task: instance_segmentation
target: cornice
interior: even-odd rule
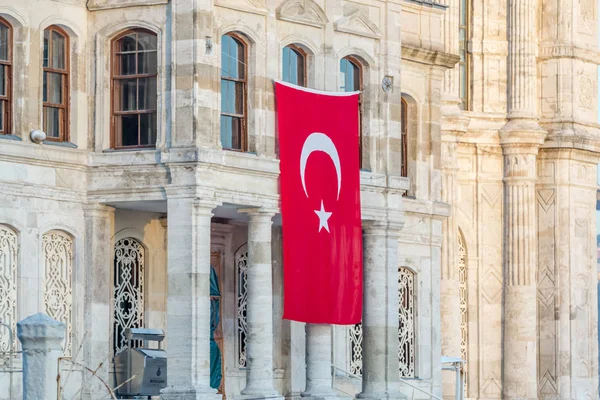
[[[460,59],[459,55],[452,54],[439,51],[425,49],[423,48],[406,45],[402,45],[401,55],[403,60],[410,61],[422,64],[442,67],[452,69],[458,63]]]
[[[563,44],[541,44],[539,48],[539,60],[543,60],[561,58],[572,58],[595,64],[600,65],[600,51],[597,49],[593,49],[583,48],[571,45]]]
[[[169,0],[88,0],[87,5],[88,10],[93,11],[123,8],[141,6],[163,5],[169,3]]]

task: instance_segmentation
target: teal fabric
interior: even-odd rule
[[[210,307],[211,312],[210,317],[210,384],[213,389],[218,389],[221,383],[222,377],[222,367],[221,352],[214,338],[214,333],[220,321],[220,298],[215,298],[211,296],[220,296],[220,291],[216,272],[211,265],[210,284],[210,294],[211,298]]]

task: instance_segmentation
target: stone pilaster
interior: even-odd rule
[[[332,373],[331,369],[332,361],[332,346],[331,325],[317,324],[306,324],[306,389],[301,395],[302,397],[309,398],[316,400],[324,400],[337,398],[337,394],[333,391],[332,382]]]
[[[84,297],[85,301],[84,322],[84,337],[77,339],[84,341],[83,351],[84,361],[89,368],[97,370],[96,374],[109,383],[108,359],[111,352],[110,331],[111,321],[110,304],[112,283],[111,278],[111,270],[114,244],[112,238],[114,219],[114,209],[101,204],[89,204],[84,206],[85,232],[85,286]],[[94,399],[102,397],[105,390],[99,380],[85,375],[86,383],[83,391],[85,398]],[[74,344],[73,348],[78,348],[80,344]]]
[[[248,362],[246,380],[246,386],[240,394],[246,398],[276,398],[280,397],[274,386],[273,377],[273,314],[272,281],[271,220],[275,213],[269,210],[257,209],[240,210],[249,216],[248,233],[248,245],[247,294],[248,298],[247,307],[247,322],[248,332],[246,349]]]
[[[536,222],[535,213],[536,157],[540,143],[518,143],[513,133],[512,143],[503,145],[504,159],[504,205],[504,320],[503,331],[504,345],[503,352],[504,390],[503,399],[537,399],[537,338],[536,271],[537,265],[535,243]]]
[[[363,351],[362,390],[356,397],[360,399],[400,399],[405,397],[399,390],[398,331],[399,327],[398,312],[398,233],[399,227],[391,227],[382,222],[363,223],[364,234],[363,293],[363,318],[362,322],[363,336]]]
[[[442,220],[442,236],[440,298],[441,332],[441,356],[461,357],[461,334],[460,330],[461,322],[458,269],[457,245],[458,241],[458,226],[454,209],[457,199],[457,145],[453,135],[442,135],[442,201],[450,205],[452,209],[451,215],[446,219]],[[443,393],[453,399],[454,396],[455,377],[450,373],[443,373]]]
[[[217,205],[189,197],[168,196],[168,266],[167,271],[168,287],[167,310],[167,330],[169,362],[168,377],[168,387],[162,391],[161,398],[165,400],[186,400],[211,399],[218,400],[222,397],[210,385],[210,300],[209,293],[210,271],[210,244],[212,209]]]
[[[598,155],[590,152],[568,148],[558,149],[541,149],[538,157],[539,181],[536,189],[537,249],[539,255],[537,276],[538,286],[537,298],[539,347],[538,360],[539,400],[549,400],[557,398],[572,400],[579,399],[598,398],[597,292],[596,237],[596,212],[595,208],[597,192],[596,175]]]

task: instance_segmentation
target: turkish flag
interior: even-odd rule
[[[280,149],[281,208],[283,228],[284,296],[284,318],[301,322],[331,324],[355,324],[361,322],[362,310],[362,241],[359,166],[359,145],[358,92],[348,93],[335,93],[321,92],[276,82],[277,119]]]

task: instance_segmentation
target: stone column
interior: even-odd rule
[[[505,200],[504,223],[504,313],[503,337],[504,341],[503,358],[504,384],[504,399],[537,399],[537,318],[536,249],[535,190],[537,145],[505,145],[503,146],[504,156],[504,180]]]
[[[57,321],[42,313],[38,313],[17,323],[17,335],[22,344],[23,356],[23,400],[56,400],[57,394],[58,358],[63,354],[62,343],[65,336],[65,327],[64,323]]]
[[[405,398],[399,390],[398,331],[399,327],[398,312],[399,297],[398,288],[398,228],[393,229],[385,222],[373,222],[363,223],[364,234],[363,293],[363,319],[362,323],[363,335],[363,351],[362,390],[356,397],[362,399],[396,399]]]
[[[247,310],[247,321],[248,333],[246,349],[248,366],[247,365],[246,386],[240,393],[247,398],[276,398],[281,397],[274,388],[273,377],[273,314],[272,281],[271,220],[275,213],[271,210],[258,209],[240,210],[249,216],[248,233],[248,246],[247,293],[248,297]]]
[[[174,195],[168,197],[168,266],[167,271],[168,287],[167,310],[167,329],[169,364],[167,380],[169,386],[160,393],[163,400],[173,400],[222,399],[210,385],[210,300],[209,293],[210,271],[210,246],[212,210],[216,204],[189,197],[180,197]]]
[[[536,272],[537,266],[535,240],[536,232],[535,209],[536,158],[539,147],[544,141],[545,132],[539,127],[537,120],[537,109],[536,28],[536,11],[537,3],[533,0],[508,0],[508,39],[509,43],[508,66],[508,121],[500,133],[504,157],[504,282],[503,369],[504,373],[503,392],[504,399],[537,399],[537,337]]]
[[[85,303],[85,312],[84,319],[85,335],[77,340],[84,340],[83,354],[85,363],[97,373],[98,377],[110,383],[108,369],[108,358],[112,351],[110,339],[110,329],[112,318],[110,311],[111,293],[111,271],[114,254],[112,238],[114,218],[114,208],[97,203],[84,206],[85,230],[85,291],[84,295]],[[99,380],[88,375],[85,375],[84,397],[95,399],[103,397],[103,386]],[[74,349],[80,347],[73,345]]]
[[[313,399],[325,400],[338,397],[332,388],[332,372],[331,368],[332,362],[332,338],[331,325],[319,324],[306,324],[306,390],[300,395],[303,397],[309,397]]]

